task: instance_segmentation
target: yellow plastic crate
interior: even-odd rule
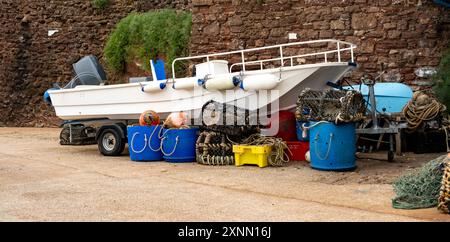
[[[268,159],[271,153],[272,149],[271,145],[252,146],[244,145],[233,145],[233,151],[235,155],[235,166],[250,165],[257,165],[261,168],[268,166]]]

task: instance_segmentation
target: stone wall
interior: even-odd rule
[[[428,85],[414,75],[414,71],[419,67],[438,66],[443,49],[449,44],[450,34],[450,10],[438,6],[430,0],[296,0],[193,0],[194,23],[192,45],[192,53],[205,53],[211,51],[249,48],[284,43],[288,43],[288,33],[297,33],[299,37],[298,41],[332,38],[351,42],[358,45],[355,54],[359,69],[351,78],[357,81],[364,71],[375,75],[379,70],[382,62],[387,68],[384,77],[385,81],[392,81],[408,83],[417,88],[421,85]]]
[[[381,62],[388,66],[386,80],[403,82],[415,85],[424,84],[413,73],[418,67],[437,66],[442,51],[448,43],[450,35],[450,11],[439,7],[430,0],[335,0],[161,0],[157,1],[143,0],[111,0],[112,4],[103,10],[97,10],[92,7],[89,0],[64,1],[60,0],[0,0],[0,45],[1,49],[0,72],[0,125],[41,126],[56,125],[60,122],[54,115],[52,108],[43,103],[41,94],[55,82],[66,83],[72,76],[72,64],[83,56],[91,54],[102,57],[102,51],[108,35],[120,19],[133,11],[146,11],[159,8],[173,8],[193,11],[193,24],[191,50],[193,54],[241,49],[288,42],[288,33],[297,33],[300,40],[331,38],[349,41],[358,45],[356,62],[360,65],[360,69],[352,76],[356,80],[363,71],[376,73]],[[48,30],[59,30],[52,36],[48,36]]]
[[[106,9],[100,10],[93,8],[90,0],[73,0],[69,1],[57,0],[0,0],[0,45],[1,49],[0,72],[0,125],[39,126],[57,125],[60,121],[54,116],[54,111],[42,101],[42,94],[56,82],[67,83],[72,77],[72,64],[83,56],[92,54],[102,58],[102,50],[109,34],[119,20],[132,11],[145,11],[162,8],[191,9],[191,0],[142,0],[138,1],[126,0],[110,0],[111,4]],[[48,36],[48,30],[59,30],[52,37]]]

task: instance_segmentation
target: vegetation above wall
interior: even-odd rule
[[[447,113],[450,107],[450,49],[448,49],[444,54],[441,60],[437,73],[435,77],[436,83],[434,90],[439,98],[441,102],[443,102],[447,107]]]
[[[166,58],[166,65],[170,65],[175,58],[188,55],[188,49],[191,33],[192,17],[190,12],[170,10],[159,10],[145,13],[132,13],[120,21],[110,36],[104,50],[104,54],[108,68],[117,73],[122,73],[127,63],[138,62],[143,70],[150,70],[149,60],[156,58],[158,54],[163,54]],[[176,71],[180,70],[181,66],[177,64]]]

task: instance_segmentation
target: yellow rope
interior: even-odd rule
[[[446,110],[446,107],[434,98],[422,92],[418,91],[419,92],[414,93],[413,99],[405,106],[403,110],[403,114],[408,124],[408,131],[413,132],[420,127],[423,123],[425,121],[433,120]]]

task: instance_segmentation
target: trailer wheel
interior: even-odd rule
[[[120,134],[117,130],[113,129],[105,129],[101,134],[98,139],[97,141],[98,143],[98,147],[101,153],[105,156],[119,156],[124,151],[125,143],[126,143],[124,139],[122,139]]]

